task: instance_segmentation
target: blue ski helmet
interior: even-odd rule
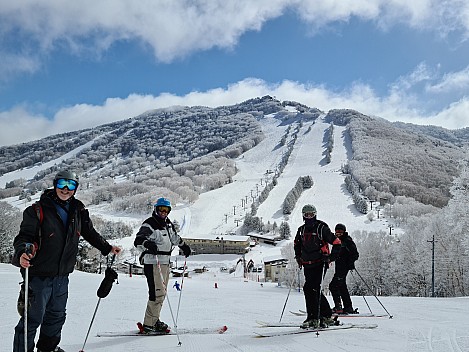
[[[166,198],[161,197],[160,199],[159,197],[154,205],[155,212],[156,211],[158,207],[162,206],[166,206],[167,207],[171,210],[171,205],[170,201]]]

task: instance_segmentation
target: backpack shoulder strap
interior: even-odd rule
[[[32,204],[33,207],[36,212],[37,216],[39,220],[39,224],[42,225],[43,219],[43,210],[41,205],[39,201],[36,202]]]
[[[41,249],[42,239],[42,233],[41,229],[43,221],[44,216],[42,207],[39,201],[36,201],[32,206],[35,211],[39,221],[36,231],[37,245],[37,249]]]

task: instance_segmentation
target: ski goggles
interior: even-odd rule
[[[171,209],[169,207],[165,206],[158,206],[157,209],[158,212],[164,212],[169,213]]]
[[[56,181],[56,187],[60,189],[64,189],[66,187],[69,189],[67,190],[74,191],[78,187],[78,183],[76,181],[69,179],[59,179],[57,180]]]
[[[312,212],[306,212],[308,213],[303,213],[303,217],[306,218],[314,218],[316,214]]]

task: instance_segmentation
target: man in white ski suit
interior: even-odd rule
[[[145,332],[151,332],[155,331],[159,332],[168,330],[168,325],[160,321],[160,314],[167,292],[167,287],[170,271],[170,257],[174,246],[178,246],[187,258],[192,253],[189,247],[177,233],[173,224],[169,219],[168,215],[171,210],[171,204],[169,200],[165,198],[159,198],[155,204],[152,216],[143,222],[135,238],[134,245],[143,252],[140,257],[141,264],[144,264],[144,273],[146,277],[149,290],[149,296],[144,318],[143,325]]]

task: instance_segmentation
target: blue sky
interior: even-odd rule
[[[0,145],[8,145],[36,139],[52,134],[90,127],[138,115],[148,110],[175,105],[198,105],[215,106],[233,104],[268,93],[282,100],[294,100],[325,111],[336,108],[349,108],[390,120],[442,126],[451,129],[469,127],[469,2],[450,0],[442,3],[426,0],[407,2],[400,0],[350,1],[328,0],[303,1],[287,0],[254,1],[246,0],[165,1],[59,2],[51,0],[20,2],[0,1]]]

